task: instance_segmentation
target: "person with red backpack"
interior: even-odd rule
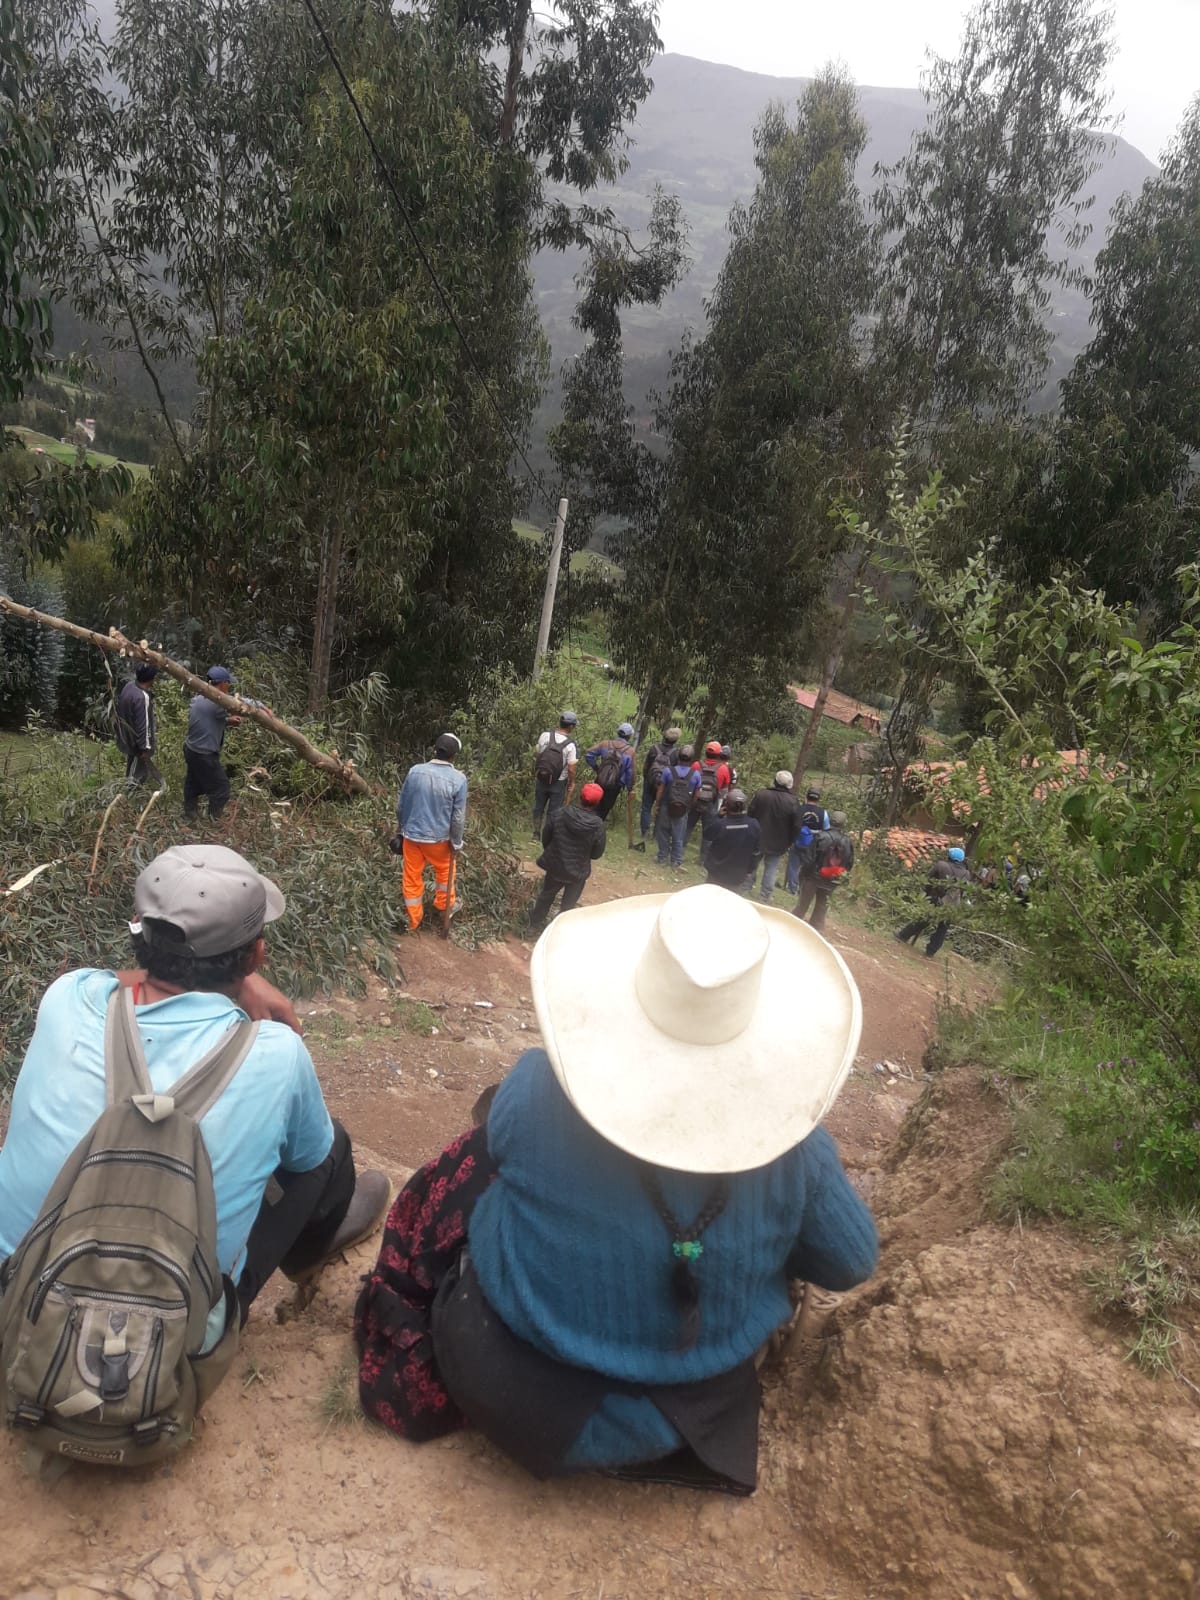
[[[694,760],[694,747],[688,744],[679,747],[677,754],[661,776],[657,793],[656,827],[657,865],[667,865],[669,854],[672,867],[681,868],[692,799],[700,783],[699,772]]]
[[[604,797],[596,809],[601,819],[607,819],[621,792],[632,793],[635,780],[635,764],[634,728],[627,721],[618,726],[615,738],[603,741],[585,753],[585,760],[595,774],[595,781],[604,792]]]
[[[807,919],[816,932],[823,932],[830,896],[841,885],[845,883],[854,864],[855,855],[853,843],[846,831],[847,819],[845,812],[837,811],[829,815],[829,828],[815,832],[806,859],[802,862],[800,890],[793,914],[802,920]]]
[[[711,818],[719,815],[731,784],[730,770],[723,758],[719,741],[710,741],[705,748],[704,759],[696,765],[700,780],[694,792],[687,824],[686,845],[697,825],[702,825]],[[699,860],[702,867],[705,862],[706,850],[702,829]]]
[[[578,754],[575,741],[578,718],[574,711],[564,711],[560,716],[557,730],[544,730],[537,742],[534,767],[535,791],[533,814],[533,837],[540,840],[543,818],[570,804],[573,795]]]

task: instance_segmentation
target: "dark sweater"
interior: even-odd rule
[[[586,879],[590,874],[592,861],[599,859],[604,853],[607,835],[604,822],[595,810],[578,805],[571,805],[547,814],[542,831],[543,852],[537,863],[550,877],[567,881]]]
[[[761,847],[765,855],[781,854],[790,848],[796,837],[799,826],[799,802],[790,790],[775,786],[758,790],[749,804],[748,815],[759,822],[761,833]]]
[[[934,863],[930,870],[925,892],[931,903],[937,906],[959,904],[962,897],[962,885],[970,882],[970,871],[965,864],[943,859]]]
[[[133,679],[123,686],[117,700],[116,744],[125,755],[139,755],[145,752],[153,753],[156,747],[156,730],[153,698]]]
[[[704,824],[705,859],[708,881],[730,889],[739,887],[753,870],[760,857],[760,828],[757,821],[742,814],[711,818]]]

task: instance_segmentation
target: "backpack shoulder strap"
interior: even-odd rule
[[[105,1041],[106,1104],[110,1106],[138,1095],[149,1095],[153,1093],[144,1052],[137,1028],[132,990],[118,983],[110,998],[106,1016]]]
[[[151,1122],[159,1121],[173,1110],[181,1110],[198,1123],[235,1076],[257,1038],[260,1024],[247,1021],[237,1025],[211,1050],[196,1063],[164,1094],[157,1094],[153,1089],[137,1025],[132,991],[120,985],[111,997],[106,1021],[105,1052],[107,1105],[130,1099]]]
[[[243,1021],[229,1030],[219,1044],[192,1067],[174,1084],[169,1092],[175,1107],[199,1122],[229,1085],[256,1042],[260,1026],[258,1022]]]

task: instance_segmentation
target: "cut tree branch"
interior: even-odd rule
[[[164,654],[146,645],[131,641],[114,628],[106,635],[18,603],[0,593],[0,611],[89,643],[107,654],[150,663],[196,693],[200,694],[241,718],[253,720],[297,752],[306,762],[340,782],[348,792],[369,795],[381,792],[358,772],[354,763],[319,749],[301,732],[265,708],[251,706],[238,697],[223,692]]]

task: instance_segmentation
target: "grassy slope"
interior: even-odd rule
[[[570,570],[576,574],[594,570],[616,577],[621,575],[621,569],[601,553],[586,549],[577,552],[571,557]],[[513,519],[513,530],[521,537],[529,541],[540,542],[543,537],[543,530],[531,522],[521,519]]]
[[[11,426],[8,430],[20,438],[28,449],[44,451],[46,455],[64,464],[73,464],[78,457],[75,447],[23,426]],[[88,450],[86,459],[89,466],[104,468],[122,464],[137,477],[149,475],[149,467],[144,463],[123,462],[115,456],[101,452]]]

